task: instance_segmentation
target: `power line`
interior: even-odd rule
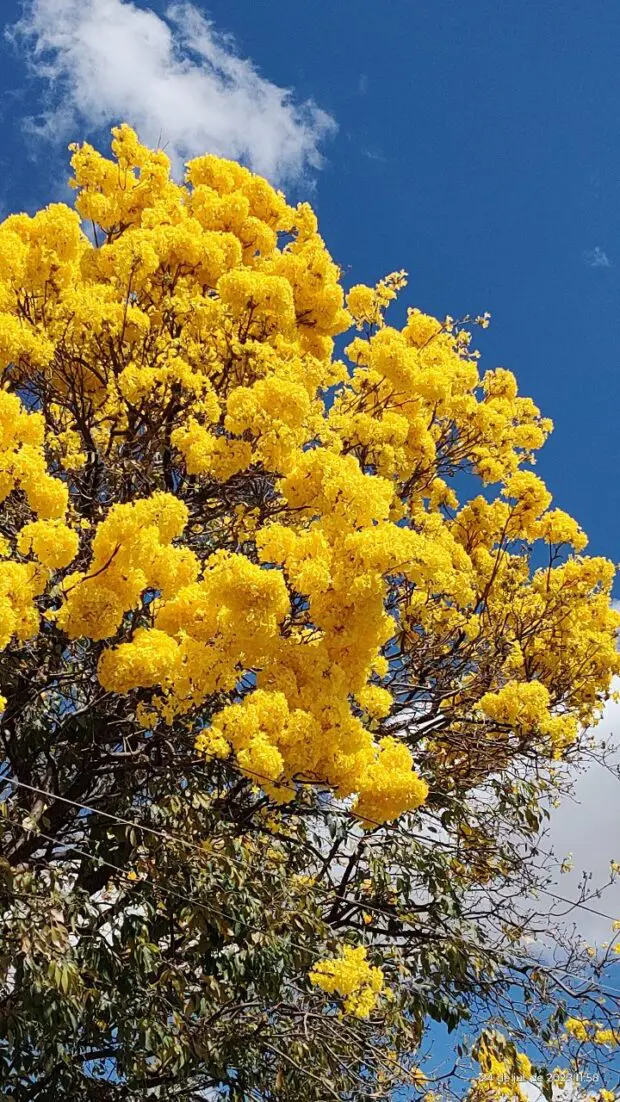
[[[263,935],[263,929],[243,919],[236,919],[213,907],[209,907],[193,897],[180,893],[151,881],[139,881],[153,890],[198,907],[209,914],[214,914],[231,923],[239,922],[248,929]],[[65,843],[57,837],[37,830],[37,836],[72,851],[88,860],[93,862],[99,867],[103,866],[112,869],[127,879],[130,871],[126,869],[70,843]],[[392,1057],[377,1052],[379,1064],[386,1066],[395,1066],[403,1070]],[[310,952],[308,948],[301,945],[297,942],[289,940],[289,944],[306,954]],[[298,1065],[294,1065],[301,1071],[313,1078],[317,1078]],[[26,833],[28,828],[19,823],[15,824]]]
[[[3,778],[8,783],[26,789],[35,793],[101,816],[113,822],[149,833],[164,840],[177,843],[198,853],[203,857],[207,856],[212,857],[226,863],[236,864],[239,868],[244,868],[244,863],[229,855],[225,856],[215,851],[211,851],[207,854],[203,846],[166,831],[162,831],[139,822],[125,818],[56,794],[13,778]],[[392,919],[394,915],[372,904],[359,901],[349,896],[342,895],[336,891],[316,885],[319,890],[346,903],[353,903],[367,911],[370,911]],[[43,832],[37,831],[43,837],[47,837]],[[65,845],[61,840],[57,840],[60,845]]]
[[[60,801],[88,812],[99,815],[113,822],[133,828],[151,834],[164,840],[174,842],[198,853],[203,857],[207,856],[226,863],[234,864],[241,868],[245,868],[244,863],[230,855],[225,856],[213,850],[207,852],[202,845],[183,838],[170,832],[157,829],[145,824],[113,814],[26,783],[13,778],[4,778],[5,782],[51,799]],[[373,904],[360,901],[350,896],[340,894],[336,890],[317,885],[317,889],[331,897],[336,898],[342,902],[355,904],[364,910],[382,915],[387,918],[393,918],[394,915]]]
[[[194,897],[180,893],[171,888],[163,886],[154,881],[140,879],[134,883],[143,884],[155,891],[171,896],[181,901],[197,907],[209,914],[214,915],[232,924],[239,923],[248,929],[263,935],[264,929],[238,917],[234,917],[212,906],[208,906]],[[133,870],[127,869],[97,855],[92,854],[73,843],[63,841],[56,836],[37,830],[35,835],[51,843],[62,847],[67,851],[71,851],[94,863],[99,867],[103,866],[121,874],[125,880],[132,882],[130,874]],[[307,947],[291,940],[290,944],[305,954],[310,951]],[[23,832],[29,832],[29,828],[19,823],[15,823]]]
[[[178,842],[204,855],[204,851],[200,845],[174,835],[101,810],[64,797],[55,797],[54,794],[21,781],[11,780],[13,784],[52,798],[58,798],[66,803],[103,816],[108,819],[151,833],[166,840]],[[243,919],[235,918],[212,906],[208,906],[194,897],[186,895],[148,880],[139,880],[153,890],[180,900],[233,924],[238,921],[249,930],[263,934],[263,929]],[[52,843],[73,851],[88,860],[121,874],[124,879],[130,879],[129,874],[132,870],[128,870],[105,859],[94,855],[71,843],[65,842],[57,837],[38,830],[37,835]],[[355,903],[361,910],[376,913],[391,919],[395,917],[393,913],[387,912],[378,906],[345,896],[316,884],[316,887],[330,898],[337,898],[346,903]],[[556,899],[604,918],[612,918],[603,912],[543,889],[538,890]],[[615,998],[619,992],[599,985],[598,989],[602,994]],[[295,941],[289,943],[304,954],[309,952],[308,948]],[[531,956],[528,962],[538,968],[542,963]],[[26,833],[29,828],[18,822],[16,825]],[[213,853],[209,855],[227,861],[223,855]],[[243,863],[230,857],[231,862],[243,867]],[[479,948],[485,955],[494,959],[490,952]],[[575,997],[579,998],[579,993],[575,992]]]
[[[588,912],[613,922],[617,921],[617,916],[613,916],[599,910],[591,907],[586,904],[568,899],[568,898],[553,892],[547,889],[540,888],[536,890],[548,896],[571,906]]]
[[[151,881],[139,881],[153,890],[198,907],[209,914],[215,915],[233,924],[237,922],[251,930],[260,934],[264,933],[263,929],[243,919],[235,918],[213,907],[209,907],[193,897],[180,893]],[[130,871],[107,860],[89,853],[85,850],[70,843],[64,843],[60,838],[37,830],[37,836],[57,845],[63,846],[86,859],[95,863],[99,867],[103,866],[112,869],[127,879]],[[378,1053],[378,1063],[387,1066],[398,1066],[390,1056]],[[309,955],[313,958],[317,955],[297,942],[289,939],[289,944],[303,953]],[[295,1064],[298,1070],[308,1077],[316,1079],[316,1075],[299,1065]],[[271,1046],[274,1053],[288,1059],[284,1054],[279,1052]],[[15,824],[27,833],[28,828],[19,823]],[[288,1063],[295,1063],[289,1059]],[[336,1097],[335,1092],[330,1092]]]
[[[3,777],[4,782],[27,790],[53,800],[57,800],[66,804],[100,816],[116,823],[149,833],[166,841],[174,842],[201,854],[229,863],[235,864],[241,868],[245,867],[242,862],[231,856],[225,856],[215,851],[206,852],[203,846],[167,831],[163,831],[140,822],[119,816],[16,779]],[[612,922],[616,921],[616,917],[578,901],[573,900],[538,886],[536,891],[549,897]],[[373,910],[385,917],[394,918],[393,914],[373,905],[365,903],[317,885],[319,889],[328,892],[330,896],[334,896],[343,902],[356,903],[365,910]],[[315,808],[317,814],[348,814],[338,809],[327,809]],[[423,844],[434,845],[436,840],[419,836],[416,840]],[[65,844],[57,840],[60,845]]]

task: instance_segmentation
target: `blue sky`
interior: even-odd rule
[[[492,328],[479,340],[485,366],[508,365],[557,426],[538,465],[559,505],[573,512],[589,533],[593,552],[619,557],[617,396],[619,391],[620,147],[616,137],[620,86],[620,6],[613,0],[501,0],[396,0],[292,4],[287,0],[200,0],[173,10],[158,0],[129,4],[119,0],[37,0],[24,8],[17,0],[4,0],[1,13],[8,27],[25,14],[28,34],[0,44],[2,90],[0,199],[7,210],[27,208],[58,196],[64,178],[63,149],[68,139],[102,134],[121,115],[159,134],[182,155],[212,138],[214,103],[194,105],[203,120],[176,140],[180,113],[156,102],[170,85],[154,88],[151,117],[143,93],[148,81],[135,61],[150,33],[171,35],[168,61],[197,78],[178,87],[188,101],[214,59],[190,53],[191,40],[209,18],[210,46],[253,63],[239,79],[292,90],[292,100],[265,136],[259,118],[249,118],[249,159],[285,179],[294,197],[312,197],[328,244],[351,282],[370,281],[397,267],[410,271],[409,302],[442,315],[492,311]],[[123,49],[102,46],[93,60],[92,31],[120,20]],[[320,115],[293,118],[295,107],[310,99],[337,124]],[[258,146],[275,141],[296,147],[262,154]],[[230,66],[220,81],[220,92],[237,79]],[[136,8],[153,13],[149,25],[135,21]],[[53,67],[53,93],[43,75],[43,60]],[[214,31],[234,35],[235,46],[216,39]],[[24,119],[31,116],[43,132],[35,137]],[[243,126],[244,102],[230,133]],[[35,44],[50,48],[37,58]],[[214,148],[228,140],[220,131]],[[76,58],[84,65],[75,79]]]
[[[350,4],[319,0],[292,8],[286,0],[212,2],[212,17],[231,26],[243,47],[272,79],[312,96],[338,120],[339,134],[324,146],[329,163],[318,176],[316,201],[326,239],[354,280],[370,280],[401,266],[410,272],[409,294],[415,304],[443,315],[491,310],[492,326],[479,343],[487,366],[506,365],[516,372],[523,392],[531,393],[557,425],[538,466],[560,504],[575,514],[591,537],[591,550],[620,559],[617,485],[620,455],[617,421],[620,386],[620,143],[617,136],[620,104],[620,6],[613,0],[388,0]],[[591,266],[597,246],[611,265]]]

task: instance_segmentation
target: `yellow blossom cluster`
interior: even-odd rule
[[[24,525],[18,534],[17,541],[17,548],[22,555],[33,554],[38,561],[52,570],[58,570],[66,568],[76,556],[79,548],[79,537],[77,532],[59,520],[52,521],[38,520]]]
[[[68,503],[68,493],[66,485],[49,473],[44,450],[45,424],[43,416],[38,412],[30,413],[23,406],[17,395],[0,390],[0,501],[5,501],[13,491],[21,490],[25,494],[30,510],[43,520],[54,520],[64,517]]]
[[[582,1043],[589,1042],[594,1044],[613,1048],[620,1044],[620,1031],[584,1018],[568,1017],[564,1024],[567,1035]]]
[[[40,615],[36,602],[45,589],[47,579],[44,573],[39,570],[36,565],[3,560],[0,564],[0,647],[5,648],[14,637],[21,642],[35,637],[39,629]]]
[[[370,965],[367,959],[367,949],[363,946],[353,947],[345,945],[340,955],[335,958],[318,962],[309,974],[311,982],[329,994],[339,994],[343,999],[344,1011],[365,1020],[375,1008],[384,985],[383,975],[381,969]]]
[[[98,678],[107,691],[128,696],[127,712],[149,727],[183,718],[203,755],[230,759],[278,799],[289,799],[299,784],[330,785],[368,826],[420,807],[436,779],[493,773],[525,742],[553,758],[599,715],[619,663],[614,640],[620,617],[609,605],[614,568],[604,559],[583,556],[587,538],[528,467],[552,427],[506,369],[481,374],[469,331],[412,308],[400,329],[387,323],[385,309],[406,284],[404,271],[346,292],[308,204],[289,205],[282,194],[244,167],[209,154],[189,162],[184,183],[174,182],[165,152],[147,149],[128,126],[114,129],[111,160],[87,144],[73,149],[75,209],[56,203],[33,216],[11,215],[0,227],[0,493],[5,509],[0,568],[0,643],[36,636],[42,621],[66,643],[96,643]],[[443,716],[451,734],[414,744],[386,721],[410,701]],[[463,504],[457,499],[458,473],[476,477],[486,489]],[[335,338],[351,328],[345,363],[334,357]]]
[[[480,1066],[480,1074],[473,1082],[467,1097],[471,1102],[494,1102],[494,1100],[509,1099],[515,1102],[525,1102],[528,1096],[524,1088],[530,1083],[532,1076],[532,1064],[527,1055],[518,1051],[501,1033],[486,1031],[480,1037],[475,1047],[475,1057]]]
[[[121,625],[123,615],[136,607],[146,592],[153,589],[165,596],[172,596],[185,584],[192,582],[198,573],[198,563],[193,552],[188,548],[171,546],[172,540],[181,534],[188,518],[184,503],[171,494],[155,493],[150,498],[113,506],[105,519],[98,527],[92,542],[92,558],[87,572],[76,572],[67,576],[64,582],[65,599],[56,617],[58,625],[73,639],[85,636],[94,640],[106,639],[114,635]]]
[[[390,303],[407,284],[407,274],[403,271],[392,273],[381,280],[374,288],[361,284],[356,285],[349,290],[346,299],[347,308],[357,329],[362,330],[367,327],[384,325],[384,311]]]
[[[21,495],[25,498],[28,513],[39,518],[25,524],[17,531],[14,547],[19,556],[27,557],[31,551],[39,562],[27,563],[10,558],[11,548],[6,536],[2,537],[4,561],[0,561],[0,647],[5,648],[14,637],[21,642],[36,636],[39,629],[40,617],[37,600],[44,592],[48,579],[44,566],[55,569],[67,566],[77,552],[78,537],[60,518],[64,517],[68,503],[68,492],[64,482],[50,475],[44,450],[45,422],[40,412],[28,412],[17,395],[0,389],[0,496],[11,525],[9,502]]]

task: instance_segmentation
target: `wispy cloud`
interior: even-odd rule
[[[190,3],[171,3],[162,17],[127,0],[28,0],[22,19],[5,32],[25,55],[30,69],[47,83],[45,109],[30,120],[30,128],[42,137],[79,137],[83,133],[123,120],[130,122],[147,143],[165,145],[177,168],[189,157],[208,151],[247,162],[252,168],[279,183],[295,180],[322,166],[321,143],[337,129],[333,118],[310,100],[297,103],[291,91],[279,87],[261,75],[251,60],[240,57],[231,38],[222,34]]]
[[[388,158],[379,149],[371,148],[362,148],[361,152],[364,157],[372,161],[376,161],[382,163],[388,163]]]
[[[599,246],[595,246],[594,249],[584,252],[584,260],[587,265],[593,268],[608,268],[612,266],[612,262],[605,250]]]

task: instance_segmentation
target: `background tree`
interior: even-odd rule
[[[85,145],[73,150],[76,211],[60,204],[0,225],[0,531],[0,618],[3,766],[1,1064],[5,1095],[17,1100],[191,1098],[389,1098],[396,1090],[511,1095],[534,1073],[549,1088],[555,1063],[575,1073],[589,1059],[608,1091],[616,1032],[616,999],[601,975],[615,957],[590,951],[550,916],[550,864],[538,839],[544,810],[565,783],[565,767],[582,756],[585,728],[599,717],[618,665],[609,561],[582,556],[587,539],[528,468],[551,427],[503,368],[481,376],[465,325],[410,310],[401,329],[385,324],[384,310],[406,283],[403,272],[345,293],[309,206],[292,207],[265,182],[239,165],[208,155],[190,162],[183,186],[171,181],[169,160],[124,126],[114,131],[112,161]],[[453,1068],[436,1069],[425,1039],[432,1021],[459,1029]],[[334,339],[353,327],[343,361],[334,357]]]

